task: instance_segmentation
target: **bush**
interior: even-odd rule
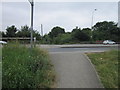
[[[31,50],[28,48],[23,46],[17,45],[8,45],[4,47],[3,48],[2,71],[3,69],[2,78],[2,87],[5,88],[50,88],[54,81],[55,77],[55,76],[53,72],[53,67],[50,63],[49,57],[47,53],[44,51],[38,48],[34,48]]]
[[[58,36],[56,41],[60,41],[57,43],[61,44],[63,44],[70,43],[72,41],[71,34],[69,34],[65,33],[67,34],[62,34]]]

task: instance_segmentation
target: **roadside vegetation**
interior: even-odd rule
[[[120,55],[120,51],[117,51],[114,50],[105,52],[97,53],[87,53],[87,54],[91,61],[95,66],[96,70],[97,71],[101,81],[103,84],[105,88],[118,88],[120,85],[119,86],[118,83],[119,83],[120,84],[120,81],[118,82],[118,71],[119,66],[118,66],[120,58],[119,55]]]
[[[0,87],[2,87],[2,48],[0,44]]]
[[[2,48],[2,88],[50,88],[54,87],[55,78],[55,74],[54,71],[53,66],[50,61],[49,56],[47,52],[39,48],[33,48],[31,51],[31,49],[24,46],[22,46],[18,44],[8,44]]]
[[[119,38],[120,32],[120,27],[119,29],[117,24],[118,23],[116,23],[112,21],[105,21],[101,22],[97,22],[92,28],[92,32],[91,33],[91,28],[85,27],[86,28],[81,28],[78,26],[77,26],[74,28],[70,30],[67,30],[60,26],[57,26],[53,27],[49,30],[50,32],[44,35],[43,35],[36,31],[40,31],[38,30],[34,30],[33,33],[33,37],[36,37],[36,41],[39,45],[39,43],[44,44],[77,44],[84,43],[82,44],[95,43],[101,43],[105,40],[112,40],[118,43],[120,42],[120,36]],[[2,34],[3,38],[9,38],[7,37],[13,38],[17,38],[13,40],[16,40],[18,38],[22,38],[21,40],[19,39],[19,42],[22,43],[29,43],[29,39],[26,38],[30,38],[30,29],[27,25],[23,26],[22,25],[20,29],[17,29],[17,27],[13,25],[8,27],[7,27],[5,32],[0,32]],[[91,40],[91,34],[93,38]],[[3,39],[4,42],[7,39]],[[67,31],[72,31],[70,32],[65,32]],[[9,42],[9,39],[8,40]]]

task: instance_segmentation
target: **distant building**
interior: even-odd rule
[[[120,0],[118,3],[118,27],[120,27]]]

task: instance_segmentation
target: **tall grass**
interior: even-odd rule
[[[2,45],[0,43],[0,90],[2,86]]]
[[[120,58],[118,56],[120,55],[120,51],[106,51],[108,52],[96,53],[91,53],[87,54],[91,60],[92,63],[94,64],[100,78],[102,83],[103,83],[104,87],[107,88],[117,88],[119,87],[118,83],[119,85],[118,78],[118,73],[119,75],[118,70],[118,65]]]
[[[51,63],[49,59],[49,56],[47,52],[38,48],[36,48],[30,49],[24,46],[20,46],[19,44],[10,44],[4,47],[3,46],[2,53],[2,81],[2,87],[5,88],[49,88],[53,85],[55,78],[54,70],[53,69],[53,65],[51,65]]]

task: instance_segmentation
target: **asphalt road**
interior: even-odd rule
[[[48,48],[46,49],[50,52],[77,52],[75,51],[80,52],[85,52],[83,53],[88,52],[102,52],[112,50],[116,50],[118,48],[107,47],[103,47],[105,48],[102,47],[100,48]]]
[[[71,45],[41,45],[40,47],[44,48],[50,52],[77,52],[75,51],[80,52],[102,52],[110,50],[114,50],[118,49],[118,45],[117,44],[115,45],[110,45],[96,44],[73,44]]]
[[[61,45],[57,46],[53,45],[48,46],[50,45],[46,46],[42,46],[47,48],[44,48],[49,51],[52,62],[55,68],[55,69],[57,76],[57,88],[103,88],[103,86],[100,81],[96,71],[94,67],[88,58],[84,53],[87,52],[100,52],[107,51],[113,49],[117,49],[117,46],[100,46],[100,45],[96,47],[96,45],[91,46],[87,45],[84,48],[84,45]]]

